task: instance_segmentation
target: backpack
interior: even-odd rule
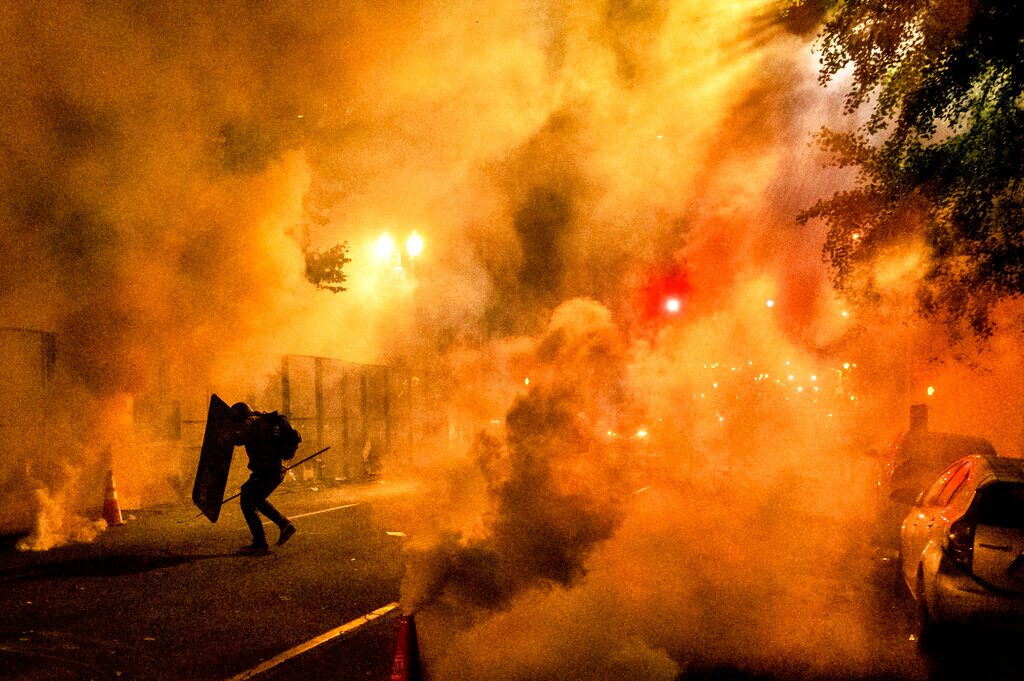
[[[290,423],[287,417],[275,411],[267,414],[267,419],[272,429],[272,436],[274,443],[274,448],[279,456],[285,460],[293,458],[302,439],[300,434]]]

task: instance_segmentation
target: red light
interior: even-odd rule
[[[680,316],[685,312],[692,286],[687,275],[678,264],[671,264],[650,276],[643,288],[643,309],[644,317],[650,321]]]

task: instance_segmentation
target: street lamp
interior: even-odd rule
[[[419,257],[422,253],[424,244],[423,239],[415,229],[409,236],[406,241],[406,254],[408,257],[409,269],[412,276],[415,276],[415,259]]]
[[[424,242],[422,237],[414,230],[409,236],[406,242],[406,251],[410,258],[414,258],[418,257],[422,254]]]
[[[414,260],[423,254],[424,242],[423,237],[416,231],[412,231],[406,239],[404,251],[398,247],[395,241],[388,232],[383,232],[378,238],[374,245],[374,253],[379,261],[397,272],[403,272],[406,266],[415,275]]]
[[[374,252],[378,259],[384,262],[390,262],[395,251],[395,242],[387,232],[383,232],[376,242],[374,248]]]

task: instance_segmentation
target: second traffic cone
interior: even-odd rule
[[[422,681],[422,674],[418,643],[413,615],[404,615],[399,618],[397,629],[397,641],[390,681]]]
[[[109,470],[105,498],[103,507],[102,516],[109,526],[119,526],[125,524],[120,508],[112,470]]]

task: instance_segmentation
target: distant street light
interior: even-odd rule
[[[390,262],[395,251],[395,242],[387,232],[383,232],[376,242],[374,249],[375,254],[381,261]]]
[[[417,231],[413,231],[409,236],[406,242],[406,253],[412,258],[418,257],[422,254],[424,242],[422,238]]]
[[[378,238],[374,245],[374,254],[381,263],[388,265],[396,272],[403,272],[407,267],[413,275],[415,274],[414,261],[423,254],[424,241],[417,231],[413,231],[406,239],[404,252],[401,250],[388,232],[383,232]]]

